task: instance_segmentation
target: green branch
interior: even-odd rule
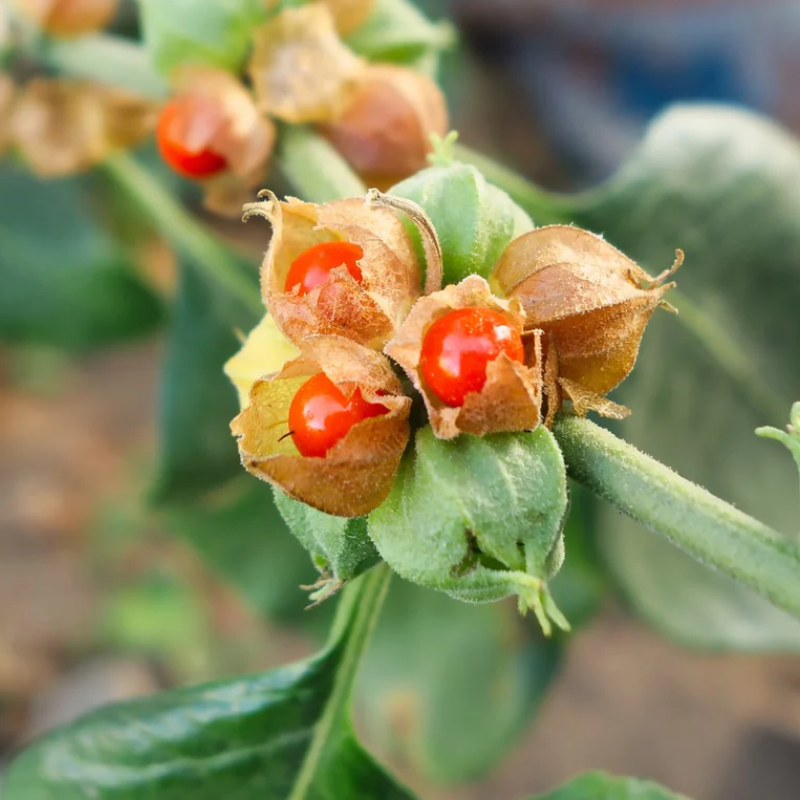
[[[571,477],[653,531],[664,536],[697,560],[728,575],[751,588],[780,608],[800,618],[800,547],[794,542],[687,480],[604,429],[584,419],[565,417],[558,420],[553,431],[562,449]]]
[[[187,212],[153,175],[128,154],[118,154],[104,162],[103,168],[115,183],[132,199],[142,212],[177,251],[188,258],[195,267],[258,315],[263,315],[263,309],[256,282],[255,270],[249,275],[240,259],[204,226]]]

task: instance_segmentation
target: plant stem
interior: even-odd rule
[[[346,197],[365,196],[366,187],[338,152],[322,137],[310,128],[293,125],[283,125],[280,132],[277,158],[281,171],[302,198],[311,202],[323,203]]]
[[[751,588],[780,608],[800,618],[800,547],[794,542],[687,480],[604,429],[584,419],[565,416],[556,422],[553,431],[562,449],[571,477],[650,529],[664,536],[697,560],[728,575]]]
[[[329,639],[328,649],[343,648],[333,687],[317,725],[296,780],[289,800],[305,800],[312,785],[317,771],[324,759],[326,746],[332,741],[332,732],[343,723],[349,726],[349,708],[358,667],[376,623],[387,592],[392,572],[385,563],[381,563],[362,576],[346,585],[339,603]]]
[[[103,167],[108,174],[134,201],[141,210],[179,252],[188,257],[194,266],[243,303],[245,307],[261,316],[264,312],[258,290],[255,273],[248,275],[241,260],[237,258],[233,252],[187,212],[150,172],[140,166],[134,158],[127,154],[117,154],[104,162]]]

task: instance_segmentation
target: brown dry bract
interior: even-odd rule
[[[13,106],[9,127],[11,143],[19,149],[33,172],[45,178],[67,175],[87,169],[103,160],[115,150],[133,146],[144,140],[154,128],[158,109],[153,102],[121,90],[83,81],[36,78],[21,89]]]
[[[560,388],[581,415],[593,409],[607,416],[618,417],[626,415],[628,410],[605,399],[605,395],[627,377],[635,363],[644,329],[658,305],[668,306],[662,297],[675,284],[662,282],[682,263],[680,250],[672,269],[653,279],[634,262],[599,236],[571,226],[555,225],[537,229],[518,238],[509,244],[493,271],[492,280],[503,294],[520,302],[525,310],[527,327],[543,330],[548,351],[553,348]],[[554,413],[560,400],[556,396],[547,415]]]
[[[26,17],[51,35],[63,37],[72,37],[96,31],[104,27],[110,22],[117,10],[117,0],[11,0],[11,5],[19,10]]]
[[[208,149],[224,157],[227,163],[226,172],[203,182],[206,206],[217,213],[232,216],[238,215],[244,202],[252,198],[252,190],[263,181],[275,139],[275,124],[258,111],[249,92],[235,77],[223,71],[209,67],[190,66],[180,69],[173,77],[176,93],[174,100],[186,110],[177,120],[183,122],[182,128],[171,133],[190,151],[197,152]]]
[[[433,431],[437,437],[447,439],[466,433],[481,435],[504,431],[533,430],[539,425],[542,394],[540,333],[532,331],[526,352],[530,353],[527,366],[510,359],[504,354],[488,365],[486,383],[481,391],[468,394],[462,407],[454,408],[445,405],[426,388],[419,371],[420,356],[425,332],[431,323],[451,310],[469,307],[481,307],[504,313],[512,326],[522,332],[525,316],[517,300],[501,300],[492,295],[488,283],[481,277],[474,275],[423,298],[415,304],[403,325],[385,348],[385,352],[402,366],[425,401]]]
[[[375,64],[367,68],[352,98],[338,119],[323,126],[323,131],[338,150],[370,185],[390,186],[424,168],[432,148],[430,134],[445,135],[448,124],[447,110],[442,92],[431,78],[404,67]]]
[[[251,390],[249,406],[233,420],[231,427],[237,437],[243,465],[253,474],[275,485],[292,497],[329,514],[351,517],[367,514],[383,502],[389,492],[409,435],[408,416],[412,400],[402,395],[401,385],[388,362],[382,355],[341,337],[320,336],[307,339],[301,346],[301,356],[285,365],[280,372],[256,381]],[[288,409],[295,392],[311,376],[322,371],[348,396],[357,386],[366,400],[382,403],[390,413],[358,422],[324,457],[306,457],[299,455],[288,433]]]
[[[340,41],[330,9],[322,3],[314,3],[298,8],[287,9],[256,30],[254,37],[254,49],[249,69],[260,110],[288,122],[296,123],[325,121],[337,117],[348,103],[365,64]]]
[[[262,293],[268,309],[287,338],[299,345],[309,336],[319,334],[340,335],[379,349],[399,324],[420,293],[421,271],[411,240],[398,216],[390,209],[367,206],[363,198],[351,198],[323,205],[305,203],[292,198],[282,203],[269,191],[261,193],[265,200],[245,206],[245,216],[258,215],[266,217],[273,225],[273,234],[261,268]],[[307,249],[320,243],[338,240],[348,241],[361,246],[364,256],[358,263],[362,273],[362,283],[355,281],[344,266],[334,269],[329,280],[306,295],[301,295],[296,287],[292,291],[284,292],[287,275],[292,262]]]

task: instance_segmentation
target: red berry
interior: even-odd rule
[[[288,422],[293,441],[301,455],[309,457],[322,457],[358,423],[368,418],[388,414],[388,410],[383,404],[367,402],[357,387],[349,398],[323,373],[319,373],[304,383],[296,393],[290,405]]]
[[[299,294],[304,295],[329,280],[331,270],[344,265],[354,280],[360,283],[362,279],[362,272],[356,262],[363,257],[363,251],[361,247],[353,243],[341,241],[333,241],[318,244],[301,253],[292,263],[288,272],[285,284],[285,291],[288,292],[299,285]]]
[[[226,169],[228,159],[211,149],[193,150],[188,149],[183,142],[184,133],[187,126],[187,116],[191,111],[186,103],[172,101],[162,110],[158,123],[156,137],[160,153],[165,162],[178,173],[193,179],[208,178]]]
[[[481,391],[486,381],[488,363],[498,358],[503,352],[512,360],[523,362],[524,349],[521,337],[502,313],[484,308],[470,307],[449,311],[430,325],[423,338],[420,362],[420,370],[425,383],[432,393],[448,406],[461,407],[468,393]]]

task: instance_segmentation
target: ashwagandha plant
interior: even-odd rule
[[[615,179],[576,197],[551,195],[455,141],[433,76],[440,51],[453,37],[402,0],[207,0],[203,3],[140,0],[143,45],[92,32],[108,22],[114,3],[13,0],[0,80],[0,146],[7,148],[3,192],[28,197],[0,217],[1,262],[8,293],[0,297],[0,333],[12,340],[56,341],[77,347],[123,338],[152,326],[160,304],[123,263],[119,236],[80,215],[81,172],[95,167],[129,214],[160,231],[183,260],[162,392],[162,449],[152,499],[192,520],[185,536],[265,614],[289,564],[274,554],[293,533],[319,572],[307,617],[337,603],[328,643],[313,658],[270,672],[186,688],[95,711],[27,746],[6,769],[3,800],[412,798],[358,743],[349,715],[358,667],[365,660],[358,697],[367,729],[378,740],[390,689],[412,680],[426,704],[412,731],[415,768],[434,779],[461,780],[490,768],[533,714],[558,667],[569,629],[588,622],[607,583],[616,585],[638,613],[665,634],[695,646],[748,650],[800,650],[800,545],[776,529],[796,530],[796,483],[776,449],[759,448],[751,429],[764,420],[779,422],[798,391],[800,324],[800,149],[793,139],[757,117],[724,108],[680,108],[665,114]],[[163,163],[200,186],[208,208],[265,222],[260,300],[252,268],[187,213],[151,170],[125,151],[153,134]],[[539,800],[663,799],[678,796],[642,780],[584,775]],[[627,439],[766,519],[763,524],[646,455]],[[44,235],[57,250],[57,274],[45,273],[31,243]],[[797,404],[788,431],[759,429],[799,454]],[[521,644],[503,645],[498,629],[512,612]],[[486,674],[513,687],[500,699],[486,690]],[[585,415],[622,420],[619,437]],[[467,690],[454,698],[447,681],[454,670]],[[289,184],[286,194],[254,189]]]

